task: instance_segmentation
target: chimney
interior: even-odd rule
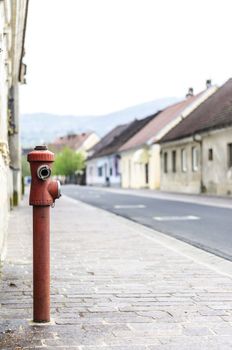
[[[186,93],[186,98],[194,96],[194,91],[192,87],[190,87],[187,94]]]
[[[209,80],[206,80],[206,88],[208,89],[212,86],[212,82],[211,79],[207,79]]]

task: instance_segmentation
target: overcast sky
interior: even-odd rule
[[[23,60],[28,64],[27,85],[21,87],[21,113],[42,112],[79,115],[97,115],[104,114],[155,99],[173,96],[180,97],[186,94],[188,87],[193,87],[195,92],[204,89],[206,79],[212,78],[213,83],[221,84],[232,76],[232,24],[231,20],[232,0],[92,0],[30,0],[26,44],[26,56]]]

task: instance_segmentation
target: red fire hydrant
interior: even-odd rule
[[[34,150],[28,154],[27,159],[30,164],[32,181],[31,184],[29,204],[33,206],[33,318],[34,322],[50,322],[50,206],[54,205],[55,200],[61,196],[60,191],[60,185],[59,181],[51,181],[51,167],[54,160],[54,155],[52,152],[48,151],[46,146],[36,146]]]

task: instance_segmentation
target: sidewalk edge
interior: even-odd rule
[[[197,263],[205,266],[216,272],[227,276],[232,277],[232,262],[231,262],[206,251],[191,245],[176,238],[169,236],[165,234],[142,225],[131,220],[100,208],[95,207],[91,205],[64,195],[63,194],[62,198],[70,202],[88,207],[94,208],[97,211],[102,211],[108,215],[114,217],[123,224],[135,229],[137,235],[141,236],[167,248]]]

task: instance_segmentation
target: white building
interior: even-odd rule
[[[0,3],[0,93],[0,259],[4,259],[7,229],[8,215],[10,209],[13,205],[17,205],[21,197],[21,166],[19,132],[18,103],[18,87],[19,83],[24,83],[25,67],[22,61],[24,54],[24,45],[28,5],[28,0],[1,0]]]
[[[130,123],[116,127],[108,134],[106,136],[110,142],[106,143],[104,137],[99,144],[99,149],[94,151],[93,155],[88,159],[87,166],[87,185],[97,185],[119,187],[121,186],[121,159],[120,148],[132,137],[141,130],[144,126],[148,124],[149,122],[155,116],[151,116],[138,120],[136,119]]]
[[[116,186],[120,186],[121,182],[120,165],[120,157],[114,152],[117,147],[114,150],[111,148],[109,153],[105,154],[105,150],[112,145],[128,126],[130,124],[124,124],[116,127],[104,136],[89,152],[89,156],[86,162],[86,181],[87,185],[105,186],[109,185]]]
[[[108,186],[119,187],[121,184],[120,161],[120,157],[116,154],[112,154],[112,155],[105,156],[88,160],[87,171],[87,184],[89,185],[104,186]]]

